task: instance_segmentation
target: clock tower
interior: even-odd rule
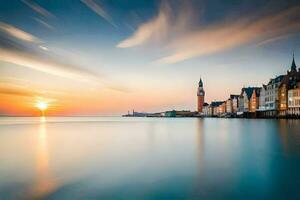
[[[198,102],[197,111],[200,113],[204,112],[203,111],[203,106],[204,102],[205,92],[203,88],[203,83],[201,77],[198,85],[197,96],[197,104]]]

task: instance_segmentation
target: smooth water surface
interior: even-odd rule
[[[300,199],[300,120],[225,119],[169,118],[69,117],[29,118],[7,118],[1,117],[0,125],[0,199],[127,199],[131,200],[156,199]]]

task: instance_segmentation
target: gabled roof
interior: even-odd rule
[[[245,92],[248,99],[250,99],[252,96],[253,92],[255,92],[257,97],[261,96],[260,95],[260,92],[262,88],[258,87],[249,87],[245,88],[242,88],[242,92],[241,94],[242,96],[244,92]]]
[[[248,99],[250,99],[253,93],[253,91],[254,89],[249,87],[247,89],[246,87],[244,91],[246,94]]]
[[[211,107],[217,107],[223,104],[225,102],[223,101],[216,101],[211,103]]]

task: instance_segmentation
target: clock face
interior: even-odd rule
[[[203,95],[205,94],[201,91],[200,93],[199,91],[199,95]]]

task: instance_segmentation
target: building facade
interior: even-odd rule
[[[203,113],[203,108],[205,97],[205,91],[204,91],[202,79],[200,77],[199,85],[198,83],[197,96],[197,109],[198,113]]]
[[[266,85],[263,85],[263,86],[260,93],[259,102],[259,110],[260,112],[264,112],[266,109],[266,100],[265,102],[266,94]]]
[[[226,110],[226,102],[224,101],[214,101],[216,102],[212,102],[210,106],[211,112],[211,116],[220,116],[224,114],[225,114]]]
[[[243,88],[241,94],[243,101],[243,112],[245,113],[250,112],[248,113],[253,113],[257,111],[259,108],[259,100],[261,88],[259,87],[246,87],[248,88]]]
[[[226,114],[230,115],[231,113],[232,115],[232,101],[230,98],[226,100]]]
[[[300,115],[300,82],[298,83],[297,84],[297,88],[292,89],[288,90],[288,110],[287,112],[288,116],[294,116],[299,117]]]
[[[230,95],[230,97],[227,101],[226,99],[226,112],[228,115],[237,114],[238,110],[238,105],[239,95]]]
[[[265,115],[269,117],[272,117],[277,116],[278,113],[279,101],[278,89],[281,83],[285,76],[283,75],[281,75],[273,79],[270,79],[269,83],[266,85],[265,94]]]
[[[210,111],[210,105],[208,103],[204,103],[203,106],[203,115],[206,116],[211,116]]]
[[[244,102],[243,89],[245,88],[242,88],[242,91],[238,98],[238,110],[237,114],[240,115],[242,115],[244,111]]]

